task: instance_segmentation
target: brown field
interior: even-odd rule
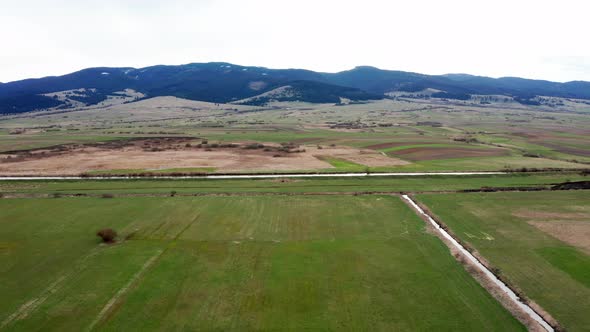
[[[477,149],[473,148],[447,147],[417,147],[396,151],[390,153],[402,158],[413,161],[444,159],[460,158],[477,157],[482,157],[503,156],[509,154],[509,150],[499,149]]]
[[[580,135],[580,137],[562,137],[553,132],[543,131],[539,129],[530,129],[525,132],[515,132],[513,135],[525,138],[531,143],[540,145],[555,150],[555,151],[576,156],[590,157],[590,147],[588,147],[586,135],[587,137],[590,133],[586,130],[570,130],[569,133],[572,134]]]
[[[590,157],[590,149],[584,149],[566,146],[554,143],[538,142],[536,143],[544,146],[548,147],[556,151],[561,152],[567,154],[575,155],[579,156]]]
[[[319,137],[311,137],[307,138],[301,138],[293,140],[290,142],[301,144],[305,143],[321,141],[324,140],[323,138]]]
[[[542,231],[562,241],[587,252],[590,253],[590,221],[590,214],[585,207],[581,207],[580,212],[575,212],[559,213],[555,212],[520,210],[512,215],[529,220],[527,222]]]
[[[584,221],[530,221],[529,223],[544,232],[562,241],[580,249],[590,254],[590,222]]]
[[[435,144],[438,142],[426,141],[403,141],[401,142],[390,142],[371,145],[370,146],[366,146],[365,148],[370,149],[377,150],[390,148],[395,147],[408,145],[429,144]]]
[[[409,165],[411,163],[397,158],[388,157],[387,155],[376,152],[372,150],[347,148],[325,148],[321,150],[314,148],[310,148],[317,151],[313,154],[319,157],[324,156],[331,157],[335,157],[340,159],[344,159],[351,162],[371,167],[378,167]]]
[[[346,147],[327,147],[319,149],[315,146],[306,146],[292,145],[287,151],[278,144],[264,144],[264,147],[248,148],[253,143],[245,142],[237,144],[203,144],[190,138],[156,138],[127,141],[116,141],[100,144],[77,144],[63,145],[51,148],[17,152],[0,156],[0,175],[75,175],[91,171],[128,169],[153,170],[177,168],[212,168],[220,172],[259,171],[294,171],[328,169],[333,167],[328,163],[317,158],[316,156],[325,156],[341,158],[367,166],[392,166],[408,164],[404,161],[388,157],[371,150],[364,150]]]

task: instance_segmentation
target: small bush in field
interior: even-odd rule
[[[98,231],[97,234],[102,240],[105,243],[112,243],[114,242],[116,237],[117,237],[117,233],[113,229],[107,228],[108,229],[103,229]]]

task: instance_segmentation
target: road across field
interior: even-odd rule
[[[0,181],[11,180],[110,180],[147,179],[241,179],[261,179],[284,178],[308,178],[331,177],[354,177],[373,176],[377,177],[410,176],[461,176],[484,175],[499,175],[508,174],[508,172],[406,172],[400,172],[398,173],[388,172],[386,173],[300,173],[278,174],[231,174],[217,175],[213,174],[209,175],[179,176],[107,176],[103,177],[97,176],[0,176]]]

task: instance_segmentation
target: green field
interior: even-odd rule
[[[425,230],[425,225],[397,196],[371,196],[207,197],[170,197],[23,199],[0,199],[0,268],[0,320],[3,330],[200,330],[350,330],[516,331],[525,329],[457,263],[443,243]],[[121,241],[114,245],[100,245],[94,233],[102,227],[112,227],[119,231]]]
[[[522,290],[531,299],[539,304],[570,331],[590,331],[590,250],[582,244],[590,229],[590,191],[571,191],[566,192],[486,193],[430,195],[418,195],[418,199],[425,204],[451,229],[453,233],[474,248],[494,266],[500,269],[502,276]],[[580,242],[566,242],[561,236],[576,237]],[[571,231],[567,231],[566,227],[576,227]],[[545,231],[541,229],[549,229],[553,231]]]
[[[114,180],[59,180],[49,181],[45,180],[25,181],[0,181],[0,194],[31,193],[56,194],[166,194],[174,191],[179,194],[220,193],[310,193],[333,192],[403,192],[448,191],[475,189],[490,187],[504,188],[509,187],[531,187],[548,188],[555,184],[570,181],[581,181],[588,178],[580,174],[575,173],[551,173],[527,174],[519,173],[499,175],[445,176],[362,177],[340,178],[298,178],[281,181],[280,179],[233,179],[229,180],[185,179],[174,179],[170,180],[158,179]]]

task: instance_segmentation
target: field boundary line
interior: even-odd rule
[[[174,196],[179,197],[240,197],[263,196],[332,196],[336,195],[349,196],[377,195],[426,194],[486,193],[495,192],[533,192],[552,191],[556,192],[574,190],[582,191],[590,189],[555,189],[541,185],[538,187],[506,188],[498,187],[493,190],[485,189],[468,189],[446,190],[419,190],[415,191],[411,190],[391,191],[321,191],[299,192],[295,191],[289,192],[256,191],[234,192],[229,191],[223,192],[197,192],[175,193]],[[3,196],[0,199],[33,199],[56,198],[56,194],[62,198],[104,198],[103,193],[80,193],[75,191],[64,193],[37,193],[15,192],[0,192]],[[145,193],[138,192],[136,193],[108,193],[112,198],[121,197],[125,198],[130,197],[171,197],[170,193],[147,192]]]
[[[86,331],[92,331],[106,316],[114,305],[122,298],[158,259],[166,252],[170,249],[171,245],[177,241],[183,233],[193,225],[199,218],[201,214],[197,214],[188,224],[175,235],[166,248],[158,250],[154,255],[143,264],[139,271],[135,273],[131,279],[108,301],[92,323],[87,327]]]
[[[59,277],[45,289],[41,292],[39,296],[28,301],[23,304],[12,314],[4,319],[4,320],[0,325],[0,329],[5,327],[15,321],[24,319],[46,301],[49,296],[57,291],[62,286],[64,281],[79,271],[83,270],[85,267],[85,262],[91,257],[99,253],[97,250],[92,250],[91,252],[79,259],[78,263],[74,266],[70,272]]]
[[[51,293],[53,293],[58,287],[68,276],[61,276],[42,292],[40,297],[35,298],[25,303],[19,307],[19,309],[5,319],[0,326],[0,328],[4,328],[11,323],[16,320],[21,320],[25,318],[47,299]]]
[[[453,237],[443,228],[411,198],[405,194],[401,197],[408,205],[422,217],[426,218],[430,223],[440,234],[446,240],[465,257],[492,282],[521,310],[541,326],[548,332],[554,332],[554,328],[539,314],[530,306],[523,301],[509,286],[502,281],[494,274],[470,252]]]
[[[406,176],[461,176],[484,175],[501,175],[510,174],[510,172],[498,171],[475,171],[471,172],[381,172],[369,173],[365,172],[339,173],[297,173],[275,174],[221,174],[170,176],[0,176],[0,181],[9,180],[13,181],[24,180],[117,180],[140,179],[209,179],[213,180],[218,179],[262,179],[285,178],[344,177],[374,177],[385,176],[383,177],[397,176],[401,177]]]
[[[96,325],[100,323],[105,316],[110,310],[113,306],[133,285],[153,264],[164,252],[164,250],[159,250],[143,264],[139,271],[135,273],[129,281],[121,288],[117,292],[105,305],[99,313],[95,319],[88,327],[85,331],[90,331],[94,329]]]

